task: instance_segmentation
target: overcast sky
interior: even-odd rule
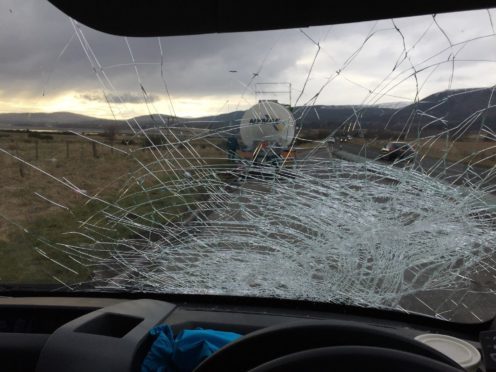
[[[68,111],[95,116],[125,118],[150,112],[192,117],[247,108],[261,98],[275,98],[289,104],[289,85],[263,85],[259,83],[291,83],[291,103],[306,104],[367,104],[414,100],[418,92],[420,98],[441,90],[495,85],[496,81],[496,39],[490,18],[496,24],[496,11],[488,10],[436,15],[435,20],[428,16],[388,20],[294,30],[156,38],[127,38],[107,35],[73,23],[70,19],[44,0],[1,0],[0,5],[0,112],[39,112]],[[170,95],[169,100],[161,74],[162,68]],[[259,91],[281,91],[281,94],[263,94]],[[313,60],[318,51],[317,57],[309,76]],[[146,103],[141,85],[147,94]]]

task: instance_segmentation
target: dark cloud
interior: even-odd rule
[[[124,104],[129,103],[133,104],[149,102],[158,102],[161,98],[160,96],[153,94],[147,94],[145,99],[144,94],[124,92],[120,94],[116,93],[109,93],[105,95],[102,93],[87,93],[79,94],[78,97],[80,99],[93,102],[98,102],[105,103],[109,102],[117,104]]]
[[[124,38],[104,34],[81,26],[82,34],[92,49],[84,51],[68,17],[43,0],[3,0],[0,5],[0,102],[13,98],[32,99],[43,96],[52,97],[69,92],[89,102],[104,102],[104,97],[93,93],[104,89],[112,101],[119,96],[126,103],[143,103],[142,86],[154,102],[167,96],[161,72],[162,68],[169,91],[173,98],[231,97],[251,94],[256,82],[292,82],[294,99],[306,85],[302,101],[315,95],[333,74],[340,70],[340,76],[334,79],[319,96],[319,103],[360,103],[387,78],[392,83],[382,91],[396,95],[414,97],[415,81],[410,78],[396,86],[397,82],[418,70],[417,77],[427,81],[422,87],[424,91],[447,89],[452,66],[448,59],[454,54],[459,59],[474,62],[461,62],[455,66],[454,84],[467,85],[495,84],[486,77],[493,76],[496,57],[493,38],[480,39],[457,45],[456,43],[489,34],[492,30],[487,11],[468,12],[461,15],[438,15],[436,19],[443,32],[434,24],[430,16],[400,19],[395,21],[401,35],[390,20],[304,29],[263,32],[186,36],[162,38],[129,38],[127,44]],[[307,75],[318,47],[313,41],[319,42],[321,49],[308,82]],[[99,64],[95,71],[88,60],[86,53],[93,53]],[[408,49],[408,59],[404,58],[403,41]],[[162,46],[164,65],[160,65],[161,59],[160,46]],[[475,73],[469,66],[477,66],[479,73]],[[451,47],[446,35],[455,46]]]

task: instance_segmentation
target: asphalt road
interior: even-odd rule
[[[469,287],[459,291],[432,290],[403,296],[396,306],[412,313],[428,314],[432,316],[447,317],[453,321],[466,322],[476,322],[488,319],[493,317],[496,299],[493,295],[480,293],[493,290],[495,277],[492,269],[493,259],[488,259],[492,262],[487,262],[488,269],[484,270],[475,269],[472,273]],[[478,185],[496,195],[496,178],[488,169],[473,167],[468,170],[466,165],[426,157],[416,161],[413,165],[420,171],[447,182],[462,186],[473,184]],[[359,156],[353,156],[345,160],[359,161],[364,159],[377,160],[382,163],[401,167],[406,165],[406,162],[392,162],[382,159],[380,151],[373,149],[365,149],[360,144],[345,143],[341,146],[331,147],[322,146],[312,149],[306,149],[298,151],[298,158],[310,161],[318,159],[337,158],[336,150]]]
[[[475,322],[488,319],[493,316],[496,303],[496,296],[486,292],[494,290],[494,271],[491,266],[493,262],[488,262],[488,269],[475,272],[471,276],[471,282],[469,288],[464,288],[459,291],[452,290],[441,290],[412,293],[404,295],[395,306],[409,312],[449,318],[454,321],[468,322]],[[217,235],[223,235],[223,231],[228,235],[238,234],[237,239],[253,237],[263,231],[262,227],[254,223],[247,223],[244,216],[247,213],[258,215],[264,213],[260,209],[263,204],[251,202],[254,191],[262,198],[271,199],[271,194],[274,190],[270,183],[266,183],[262,180],[256,181],[245,181],[241,181],[226,188],[222,203],[224,208],[214,209],[201,224],[193,224],[195,233],[191,235],[191,239],[208,239],[212,231]],[[452,180],[460,174],[466,173],[466,168],[462,165],[455,165],[448,163],[437,166],[438,162],[434,159],[425,158],[415,165],[426,170],[432,169],[431,175],[435,177],[441,177],[448,181]],[[298,149],[297,156],[302,162],[327,161],[333,158],[333,149],[323,146],[313,149]],[[354,154],[371,159],[379,158],[380,153],[371,149],[365,152],[362,146],[348,143],[343,145],[342,150]],[[227,256],[230,251],[237,252],[231,245],[227,238],[225,243],[221,243],[214,251],[205,250],[201,252],[201,260],[207,260],[209,254],[218,254],[217,250]],[[271,246],[267,241],[268,247],[258,244],[254,253],[255,260],[262,251],[273,252],[277,247]],[[193,252],[183,252],[183,260],[198,260],[198,249]],[[124,273],[112,279],[117,282],[121,280],[127,281],[133,278]],[[284,267],[284,260],[276,264],[275,268]],[[249,253],[245,247],[238,254]],[[479,177],[482,173],[474,173],[470,176]],[[305,251],[300,254],[310,255],[312,251]],[[442,173],[443,166],[447,166],[447,171]],[[276,238],[279,233],[273,233],[272,238]],[[256,279],[257,275],[253,272],[251,276]],[[455,183],[463,183],[461,178]],[[291,275],[281,271],[281,275]],[[295,250],[300,248],[295,244]]]

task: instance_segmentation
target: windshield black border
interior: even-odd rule
[[[433,328],[459,333],[478,341],[479,332],[495,328],[496,318],[477,323],[464,323],[448,321],[416,313],[408,313],[393,309],[385,309],[359,306],[340,303],[329,303],[292,299],[285,299],[266,297],[250,297],[223,295],[184,294],[114,290],[110,291],[96,290],[69,291],[61,289],[59,285],[38,285],[35,290],[34,286],[27,289],[10,289],[5,286],[0,286],[0,296],[5,297],[75,297],[133,299],[140,299],[144,298],[170,302],[180,306],[187,306],[191,304],[202,306],[212,310],[220,306],[225,311],[225,307],[230,307],[229,311],[235,310],[242,311],[248,308],[253,312],[271,312],[284,311],[304,313],[306,312],[331,314],[362,317],[367,317],[375,320],[380,319],[399,322],[410,325],[415,325],[426,329]]]

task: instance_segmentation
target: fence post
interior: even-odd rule
[[[20,160],[19,163],[19,172],[21,177],[24,177],[24,173],[23,164]],[[18,143],[19,142],[15,141],[15,152],[17,157],[19,158],[19,152]]]
[[[93,157],[96,158],[98,157],[96,147],[96,143],[94,142],[92,142],[92,147]]]
[[[35,142],[35,160],[39,160],[39,142],[37,139]]]
[[[70,158],[69,157],[69,141],[66,141],[66,159]]]

